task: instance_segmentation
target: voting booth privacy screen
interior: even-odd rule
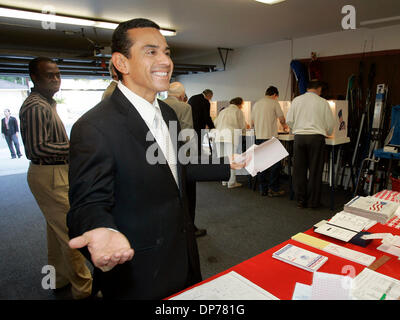
[[[328,102],[333,115],[335,120],[335,126],[332,135],[327,138],[335,139],[346,138],[348,134],[348,100],[329,100]],[[291,101],[279,101],[281,108],[286,119],[289,110],[291,105]],[[279,134],[284,132],[282,125],[277,119],[278,129]]]
[[[335,126],[332,134],[327,138],[335,139],[346,138],[348,135],[348,100],[329,100],[328,102],[333,115],[335,120]],[[213,120],[217,117],[221,110],[229,106],[229,101],[212,101],[210,109],[210,115]],[[247,124],[251,125],[251,110],[256,101],[244,101],[242,112],[244,113],[245,119]],[[393,124],[393,119],[398,119],[398,124],[397,132],[395,128],[395,133],[397,133],[398,144],[400,144],[400,106],[398,106],[398,109],[392,111],[392,126]],[[286,118],[291,105],[291,101],[278,101],[285,117]],[[278,119],[277,121],[278,129],[278,133],[284,133],[284,130]],[[393,136],[392,143],[394,143],[395,138]],[[394,117],[393,112],[396,112]]]

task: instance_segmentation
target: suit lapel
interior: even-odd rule
[[[127,119],[128,130],[139,144],[141,144],[143,148],[145,153],[151,145],[157,143],[155,139],[147,125],[137,110],[117,87],[112,94],[111,99],[115,101],[113,104],[119,112],[121,112]],[[160,153],[158,156],[162,160],[163,164],[158,163],[152,166],[160,168],[165,171],[169,177],[170,183],[173,183],[178,190],[178,187],[176,183],[172,173],[161,150],[160,146],[157,147]],[[166,114],[164,105],[161,107],[162,103],[160,103],[161,112],[165,122],[169,125],[169,120]],[[181,186],[179,175],[179,168],[178,172],[179,190]]]

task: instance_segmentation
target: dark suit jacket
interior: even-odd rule
[[[5,122],[5,118],[2,119],[2,127],[1,132],[5,135],[11,136],[15,134],[17,133],[15,132],[19,132],[18,123],[15,117],[10,116],[8,124],[9,128],[8,130],[7,130]]]
[[[149,130],[141,116],[117,87],[114,93],[80,118],[72,128],[71,136],[69,180],[70,184],[70,202],[71,208],[67,216],[67,222],[70,238],[75,237],[95,228],[102,227],[115,228],[126,236],[135,252],[133,259],[107,272],[94,268],[94,282],[101,288],[104,298],[131,299],[162,299],[185,288],[201,280],[198,251],[192,222],[189,216],[186,192],[186,182],[193,179],[198,181],[227,179],[229,175],[229,165],[178,165],[179,189],[167,164],[150,165],[146,159],[146,151],[155,141],[146,141],[146,135]],[[170,121],[178,121],[175,112],[163,102],[158,101],[166,124]],[[88,252],[85,248],[83,254],[90,259]]]
[[[210,129],[215,128],[214,124],[210,116],[210,102],[206,99],[202,93],[197,95],[192,96],[188,101],[192,108],[193,125],[195,130],[198,131],[205,128],[207,124]]]

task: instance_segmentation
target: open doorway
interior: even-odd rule
[[[57,102],[57,111],[66,129],[68,136],[75,121],[86,112],[100,102],[104,91],[110,83],[111,79],[87,78],[62,78],[60,90],[55,94],[54,98]],[[6,118],[5,114],[5,110],[9,110],[10,116],[15,118],[19,132],[20,127],[19,111],[22,104],[29,94],[33,84],[28,77],[0,76],[0,109],[1,119]],[[19,143],[19,147],[21,156],[19,157],[15,143],[11,143],[11,149],[6,138],[3,134],[0,140],[0,176],[27,172],[29,165],[29,161],[26,157],[21,135],[18,131],[14,140]],[[15,150],[13,155],[12,149]]]

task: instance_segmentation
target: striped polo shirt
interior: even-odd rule
[[[56,110],[56,101],[53,99],[49,100],[33,89],[32,92],[24,102],[20,110],[20,129],[26,155],[28,159],[46,164],[51,164],[57,161],[61,161],[68,160],[69,150],[69,140],[64,126]]]

